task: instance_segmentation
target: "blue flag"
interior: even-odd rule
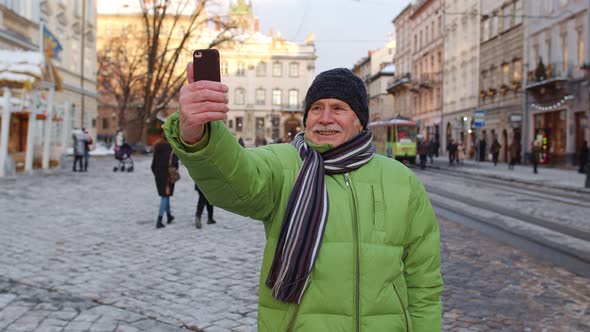
[[[58,39],[48,30],[46,26],[43,26],[43,36],[44,52],[47,57],[52,58],[58,60],[60,59],[60,53],[63,49]]]

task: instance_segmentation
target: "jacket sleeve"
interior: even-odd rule
[[[268,148],[243,149],[221,121],[209,122],[207,130],[207,143],[195,152],[188,152],[180,139],[178,119],[178,112],[168,117],[164,126],[164,130],[174,152],[187,168],[191,177],[205,195],[211,204],[241,215],[260,220],[268,220],[274,211],[275,203],[278,199],[280,187],[283,179],[281,162],[275,154]]]
[[[410,179],[412,190],[409,208],[409,229],[406,237],[407,241],[404,250],[405,277],[408,289],[408,309],[412,322],[413,330],[419,332],[441,331],[441,294],[443,287],[443,282],[440,270],[440,236],[439,225],[425,190],[415,175],[411,174]]]

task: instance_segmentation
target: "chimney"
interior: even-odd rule
[[[254,30],[255,32],[259,32],[259,18],[255,18],[254,23]]]
[[[215,31],[220,31],[221,29],[221,25],[220,18],[219,16],[215,16],[214,23],[215,21]]]

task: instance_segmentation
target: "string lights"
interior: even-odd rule
[[[554,110],[560,107],[564,104],[569,100],[576,98],[572,95],[567,95],[569,96],[565,96],[560,100],[552,105],[546,106],[535,104],[531,104],[531,107],[535,108],[537,110],[543,111]]]

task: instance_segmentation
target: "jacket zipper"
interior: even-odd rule
[[[399,301],[403,311],[406,328],[406,331],[410,331],[408,323],[408,319],[406,311],[406,307],[404,305],[400,295],[394,282],[392,282],[393,287],[397,297]]]
[[[346,186],[350,188],[352,196],[353,214],[354,226],[353,224],[354,238],[354,245],[356,258],[355,263],[356,284],[355,287],[355,305],[356,327],[356,331],[359,332],[360,330],[360,277],[360,252],[359,243],[358,220],[357,211],[356,200],[353,187],[351,186],[348,173],[345,173],[344,176]]]

